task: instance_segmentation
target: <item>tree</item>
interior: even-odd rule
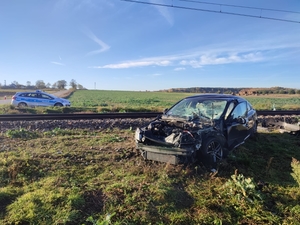
[[[51,84],[49,82],[46,84],[46,88],[51,88]]]
[[[283,89],[279,91],[279,94],[286,94],[286,93]]]
[[[26,83],[28,87],[31,86],[31,82],[29,81],[26,82]]]
[[[53,89],[57,89],[57,82],[55,82],[52,86]]]
[[[36,83],[36,85],[35,85],[37,89],[42,89],[46,87],[46,86],[43,80],[37,80]]]
[[[15,88],[20,88],[22,85],[17,82],[18,81],[13,81],[12,84]]]
[[[77,82],[73,79],[72,79],[69,84],[69,87],[70,85],[73,89],[77,89]]]
[[[287,92],[290,94],[295,94],[297,92],[293,89],[291,89]]]
[[[57,84],[57,88],[60,89],[65,89],[66,85],[67,87],[67,82],[64,80],[60,80],[56,82]]]
[[[300,89],[299,89],[295,92],[298,94],[300,94]]]
[[[78,89],[80,89],[81,90],[85,88],[80,84],[77,85]]]

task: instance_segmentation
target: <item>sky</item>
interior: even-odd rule
[[[110,90],[152,91],[174,88],[203,87],[283,87],[300,89],[300,0],[294,0],[221,0],[135,0],[138,2],[115,0],[0,0],[0,83],[8,85],[15,81],[26,86],[29,81],[33,85],[39,80],[52,84],[59,80],[65,80],[69,84],[72,79],[87,89]]]

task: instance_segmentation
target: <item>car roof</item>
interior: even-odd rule
[[[35,90],[37,91],[30,91],[18,92],[14,94],[17,95],[25,93],[34,93],[45,94],[51,96],[55,98],[60,98],[52,94],[45,92],[44,92],[40,90]]]
[[[211,93],[209,94],[200,94],[187,97],[184,99],[191,99],[195,98],[200,99],[223,99],[228,101],[229,100],[235,100],[239,102],[242,102],[247,101],[247,100],[241,97],[233,95],[227,94],[223,94]]]
[[[18,92],[15,94],[29,93],[39,93],[50,94],[45,92],[44,92],[40,90],[35,90],[37,91],[26,91]]]

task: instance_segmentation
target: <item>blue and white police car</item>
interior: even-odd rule
[[[33,107],[42,106],[49,107],[47,106],[69,107],[71,106],[71,102],[66,99],[55,96],[48,93],[43,92],[39,90],[35,91],[27,92],[17,92],[12,98],[11,104],[18,107],[26,107],[28,106]]]

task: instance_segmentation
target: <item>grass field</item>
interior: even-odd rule
[[[0,224],[34,225],[39,224],[93,225],[116,224],[153,224],[157,225],[170,224],[178,225],[203,224],[229,225],[234,224],[300,224],[300,162],[300,138],[289,134],[271,133],[259,133],[256,139],[251,139],[230,153],[228,157],[219,165],[217,173],[208,172],[200,161],[190,165],[171,165],[163,163],[144,161],[135,147],[133,130],[127,129],[83,130],[79,129],[67,130],[56,128],[50,131],[38,132],[16,128],[0,134]],[[74,106],[70,108],[46,108],[26,109],[21,112],[40,113],[47,113],[61,110],[61,112],[91,111],[103,112],[108,111],[161,111],[186,96],[193,95],[192,93],[130,92],[114,91],[76,91],[69,97]],[[270,106],[273,100],[270,96],[246,97],[254,105]],[[275,100],[279,99],[275,106],[299,104],[296,96],[276,96]],[[17,113],[21,111],[10,106],[5,106],[1,109],[7,113]]]
[[[194,224],[217,224],[221,225],[242,224],[300,224],[300,164],[293,159],[300,159],[299,138],[288,134],[270,133],[259,133],[257,139],[250,140],[232,152],[220,165],[217,173],[211,173],[204,168],[201,163],[186,166],[144,161],[135,148],[132,130],[110,130],[94,131],[56,129],[48,132],[10,131],[0,135],[0,224],[70,224],[98,224],[161,224],[187,225]]]
[[[74,92],[69,99],[74,107],[94,107],[98,108],[98,111],[137,111],[162,111],[166,108],[168,108],[181,99],[185,97],[197,94],[198,93],[183,93],[151,92],[115,91],[81,90]],[[258,110],[272,110],[274,106],[278,110],[300,110],[300,95],[284,95],[272,95],[250,96],[241,96],[250,101],[254,108]]]
[[[244,96],[253,106],[254,107],[259,110],[272,110],[274,106],[275,110],[300,110],[300,95],[298,94],[293,95],[281,94],[283,95],[276,94],[278,95],[273,95],[253,96]]]
[[[16,108],[7,106],[0,106],[0,114],[7,113],[38,113],[61,112],[65,113],[84,112],[151,112],[161,112],[165,109],[170,107],[178,101],[185,97],[197,94],[198,93],[186,93],[164,92],[147,92],[125,91],[115,91],[93,90],[78,90],[67,96],[67,98],[71,101],[72,107],[68,109],[58,109],[40,108],[24,110],[25,109],[19,110]],[[256,110],[271,110],[275,107],[278,110],[300,110],[300,94],[289,95],[287,94],[280,95],[245,96],[241,96],[248,100]],[[6,92],[0,91],[0,98],[4,96],[3,93],[9,93],[7,89]],[[16,93],[10,90],[10,93]]]
[[[144,111],[161,111],[164,109],[169,107],[181,99],[187,96],[194,95],[190,93],[177,93],[155,92],[145,92],[123,91],[116,91],[82,90],[74,92],[69,99],[74,107],[95,107],[102,111]]]

